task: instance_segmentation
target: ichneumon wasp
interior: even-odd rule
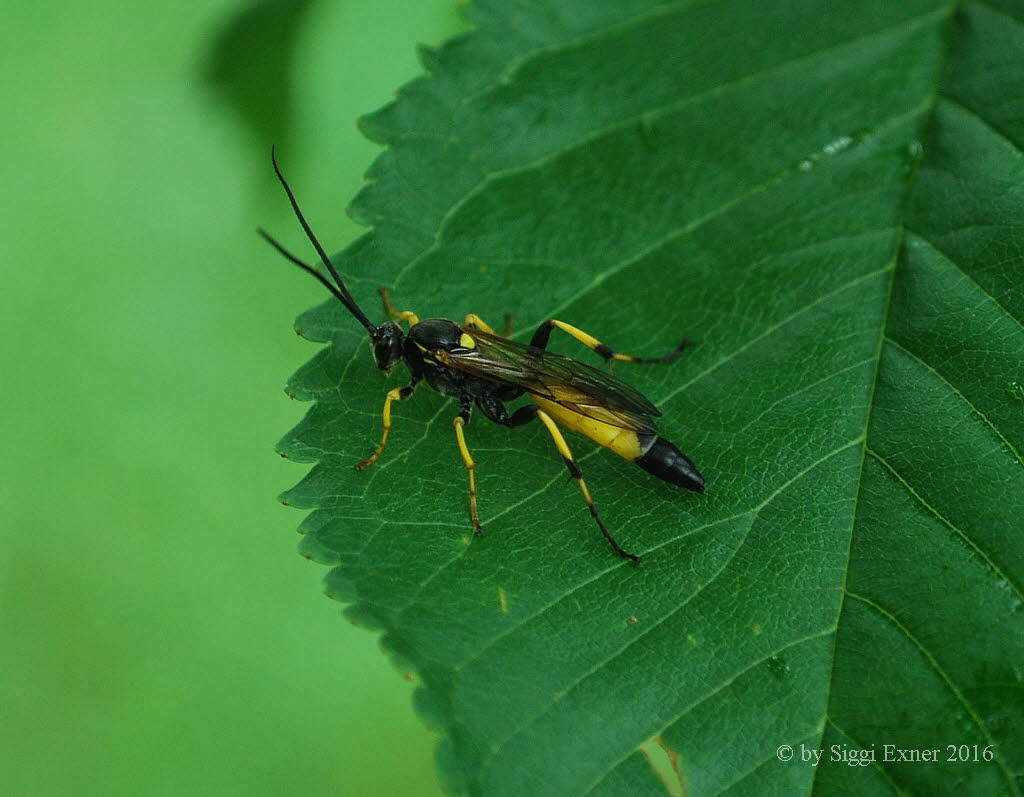
[[[661,479],[698,492],[705,490],[705,480],[692,461],[670,442],[659,435],[654,419],[662,413],[639,391],[611,374],[575,360],[546,350],[552,329],[560,329],[609,362],[663,363],[675,360],[691,342],[683,339],[673,351],[659,358],[642,358],[620,353],[582,330],[555,318],[542,322],[527,345],[510,339],[510,317],[501,336],[475,314],[468,314],[462,324],[446,319],[420,319],[412,310],[395,311],[386,288],[380,288],[385,310],[394,320],[375,326],[358,306],[305,219],[272,151],[272,165],[298,220],[334,282],[290,252],[261,228],[258,233],[288,260],[317,279],[368,331],[378,369],[389,371],[402,360],[410,373],[409,384],[389,390],[384,400],[382,437],[374,453],[354,467],[361,470],[371,466],[384,452],[391,427],[391,404],[409,399],[420,382],[457,401],[461,411],[452,419],[458,448],[468,473],[470,516],[475,533],[481,534],[474,473],[476,465],[463,434],[474,407],[492,422],[509,427],[518,427],[536,419],[546,427],[572,478],[576,480],[591,514],[607,541],[620,557],[639,563],[640,557],[624,550],[604,524],[593,501],[580,468],[558,426],[580,433]],[[510,411],[505,404],[525,395],[533,402]],[[396,322],[408,322],[407,333]]]

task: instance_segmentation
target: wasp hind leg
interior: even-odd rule
[[[475,535],[481,536],[483,532],[479,517],[476,494],[475,475],[475,462],[472,457],[465,440],[463,428],[469,422],[470,408],[465,406],[461,413],[452,420],[460,453],[469,476],[469,491],[470,515]]]
[[[664,363],[673,361],[679,357],[683,350],[692,345],[692,341],[684,338],[671,352],[659,357],[638,357],[616,351],[609,346],[585,332],[571,325],[556,319],[549,319],[539,326],[530,342],[531,346],[542,349],[547,347],[552,329],[558,328],[592,350],[608,362],[621,361],[642,364]]]
[[[551,436],[572,478],[576,480],[588,508],[604,537],[619,556],[638,564],[642,563],[642,558],[623,549],[607,528],[598,512],[585,481],[581,470],[560,430],[551,417],[544,412],[538,406],[530,404],[519,408],[510,417],[502,405],[480,407],[490,419],[509,427],[517,427],[525,424],[536,418],[542,422]]]
[[[400,401],[410,398],[415,388],[415,381],[407,386],[395,388],[389,391],[386,396],[382,414],[383,418],[383,430],[381,440],[376,450],[371,456],[355,465],[355,469],[364,470],[376,462],[385,449],[391,428],[391,404],[396,401]]]

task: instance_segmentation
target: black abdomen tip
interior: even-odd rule
[[[648,472],[666,481],[697,492],[705,492],[705,480],[692,461],[675,446],[664,438],[658,437],[648,451],[642,456],[635,460],[636,464]]]

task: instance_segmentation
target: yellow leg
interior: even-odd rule
[[[691,341],[684,338],[672,352],[660,357],[638,357],[631,355],[617,352],[609,346],[587,333],[571,325],[556,319],[552,319],[543,323],[534,334],[531,345],[541,348],[546,348],[550,334],[551,328],[558,328],[589,348],[607,361],[623,361],[635,363],[655,363],[668,362],[676,359],[687,346],[691,345]]]
[[[624,550],[610,533],[602,521],[584,480],[581,470],[558,427],[549,415],[539,408],[536,415],[548,430],[571,475],[577,482],[590,512],[607,541],[620,556],[640,564],[641,558]]]
[[[413,311],[396,311],[391,304],[389,291],[385,286],[381,286],[379,290],[383,300],[385,311],[391,316],[400,321],[408,321],[410,326],[414,326],[420,322],[417,316]]]
[[[412,393],[414,389],[413,384],[408,386],[395,388],[388,392],[386,396],[383,411],[383,431],[381,440],[376,450],[371,456],[355,465],[356,470],[364,470],[377,461],[385,449],[391,427],[391,402],[407,399]]]
[[[461,456],[469,475],[470,515],[475,534],[479,535],[483,533],[479,519],[476,495],[475,476],[474,477],[475,463],[469,451],[465,440],[463,428],[466,422],[464,416],[460,415],[453,418],[453,424]]]
[[[493,328],[490,327],[485,321],[475,314],[471,313],[466,315],[464,322],[465,325],[482,331],[489,334],[496,334]]]
[[[471,313],[466,315],[464,322],[465,326],[475,328],[489,334],[497,334],[494,329],[487,324],[484,320],[475,314]],[[514,317],[508,313],[505,317],[505,326],[501,336],[507,337],[512,333],[514,326]]]

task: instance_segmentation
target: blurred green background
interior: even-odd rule
[[[452,0],[381,0],[369,3],[311,2],[294,26],[276,24],[280,36],[251,36],[232,22],[249,4],[235,0],[83,4],[64,1],[8,4],[0,49],[5,144],[2,160],[2,413],[5,447],[0,476],[3,551],[0,602],[0,789],[5,794],[437,795],[432,758],[434,739],[410,710],[411,687],[388,664],[372,634],[349,626],[319,590],[323,569],[297,557],[295,529],[303,515],[273,500],[305,471],[278,458],[271,446],[306,410],[281,392],[285,379],[316,350],[291,332],[293,315],[322,299],[322,289],[282,261],[253,232],[262,223],[301,252],[305,247],[268,164],[271,137],[320,237],[337,250],[361,231],[342,212],[379,149],[357,134],[355,117],[386,103],[398,86],[419,74],[414,43],[435,43],[466,28]],[[219,92],[207,80],[218,41],[235,49],[214,59],[214,74],[252,77]],[[291,29],[295,57],[285,57]]]

